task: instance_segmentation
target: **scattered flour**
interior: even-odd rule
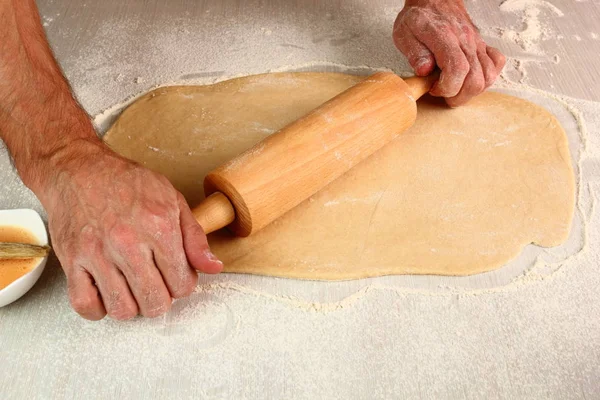
[[[558,7],[554,6],[551,2],[543,0],[505,0],[500,3],[500,10],[510,12],[518,12],[528,8],[546,8],[550,10],[560,17],[564,16],[564,14]]]
[[[530,266],[505,284],[498,283],[498,275],[487,275],[488,288],[468,287],[469,278],[439,280],[435,277],[393,277],[363,281],[335,283],[297,282],[268,278],[239,276],[201,277],[201,284],[190,298],[175,302],[172,312],[156,320],[138,319],[123,323],[108,320],[88,324],[68,308],[65,280],[55,260],[28,297],[0,311],[0,354],[4,367],[0,380],[6,398],[21,398],[24,390],[35,390],[41,398],[107,398],[119,396],[150,398],[194,397],[207,398],[299,397],[291,388],[294,384],[304,388],[305,398],[382,398],[403,397],[462,398],[469,389],[474,397],[543,398],[551,393],[592,398],[596,394],[599,322],[596,317],[598,280],[596,251],[600,237],[596,201],[600,188],[600,104],[538,93],[562,104],[575,119],[582,149],[581,153],[578,209],[584,234],[568,257],[554,257],[551,252],[535,259]],[[409,70],[386,44],[369,50],[369,43],[384,38],[397,9],[392,6],[382,24],[351,19],[336,27],[337,35],[315,44],[303,29],[286,21],[279,26],[267,22],[229,21],[232,33],[221,36],[206,50],[189,43],[204,43],[185,26],[175,27],[169,34],[155,33],[148,39],[156,48],[140,43],[146,54],[138,57],[121,43],[136,39],[135,32],[143,22],[134,19],[126,24],[107,23],[98,29],[96,46],[80,50],[72,57],[59,54],[85,108],[96,116],[97,126],[107,126],[131,96],[166,82],[210,83],[245,72],[251,74],[275,70],[281,65],[309,63],[308,67],[331,70],[331,64],[310,61],[334,59],[346,64],[370,63],[402,71]],[[547,30],[540,10],[560,17],[559,10],[546,1],[515,0],[502,2],[503,10],[529,19],[528,25],[499,36],[535,53],[544,37],[539,31]],[[0,204],[1,208],[40,207],[32,194],[19,181],[4,150],[0,149]],[[543,61],[511,59],[516,78],[507,74],[499,85],[526,92],[536,91],[522,84],[528,76],[523,64]],[[257,34],[266,39],[309,49],[301,57],[294,46],[255,55],[245,52]],[[317,48],[347,39],[343,52],[328,57]],[[338,10],[329,10],[317,24],[345,20]],[[236,57],[218,54],[218,48],[233,49],[240,47]],[[348,26],[354,25],[363,37],[350,39]],[[28,339],[22,344],[9,334],[19,333]],[[307,26],[321,38],[326,36],[319,27]],[[199,69],[196,57],[212,58]],[[181,57],[178,47],[197,49]],[[506,372],[496,366],[511,366]]]
[[[539,55],[544,54],[540,46],[540,42],[556,36],[542,18],[542,10],[546,9],[556,16],[560,17],[565,16],[563,12],[555,6],[548,2],[543,0],[504,0],[500,6],[500,10],[506,12],[520,14],[521,28],[511,28],[497,27],[483,30],[484,34],[501,38],[505,40],[516,44],[527,53]]]
[[[116,17],[94,22],[83,31],[60,29],[57,24],[49,27],[48,34],[51,41],[79,43],[78,37],[92,31],[93,37],[86,46],[67,46],[54,49],[83,107],[92,115],[96,115],[117,102],[124,102],[134,93],[139,93],[167,83],[176,82],[207,84],[242,75],[257,74],[281,69],[285,66],[311,64],[327,65],[332,60],[341,61],[347,65],[361,65],[364,61],[398,71],[410,71],[406,61],[398,52],[390,38],[394,19],[402,6],[395,7],[395,12],[375,14],[366,10],[358,14],[356,7],[343,3],[339,8],[321,2],[315,7],[323,7],[325,12],[317,18],[310,12],[296,13],[290,12],[277,19],[265,11],[270,8],[266,4],[249,15],[235,18],[231,16],[214,18],[207,13],[203,16],[157,14],[151,24],[140,15],[128,14],[126,22]],[[203,23],[198,27],[199,18]]]
[[[380,200],[383,195],[384,195],[384,191],[377,191],[379,192],[374,192],[365,197],[344,197],[329,201],[324,204],[325,207],[330,207],[338,205],[343,203],[362,204],[371,204],[375,203]]]

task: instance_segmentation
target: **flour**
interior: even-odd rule
[[[317,64],[324,65],[333,60],[331,50],[344,51],[343,64],[360,65],[366,60],[371,64],[401,71],[409,71],[408,64],[395,48],[390,37],[394,19],[400,7],[396,7],[396,12],[384,13],[385,22],[382,26],[381,16],[368,12],[357,16],[355,8],[344,7],[332,9],[318,18],[311,18],[308,24],[299,25],[298,20],[302,15],[287,14],[277,21],[267,14],[250,18],[229,19],[226,27],[210,18],[203,18],[201,28],[197,23],[198,18],[157,16],[153,26],[137,15],[129,15],[127,22],[117,19],[108,19],[91,28],[94,33],[93,46],[76,48],[63,58],[69,81],[83,84],[74,85],[78,99],[90,114],[95,115],[118,102],[125,102],[132,93],[140,93],[163,84],[183,81],[189,84],[207,84],[238,76],[261,73],[277,70],[287,65]],[[51,40],[56,33],[51,25],[48,32]],[[68,32],[57,32],[67,36],[74,33]]]
[[[66,281],[55,260],[26,298],[0,311],[0,357],[3,363],[0,380],[4,398],[111,398],[116,396],[142,398],[464,398],[545,398],[596,397],[600,322],[597,317],[600,276],[597,270],[600,223],[596,201],[600,188],[600,103],[557,97],[577,120],[570,132],[580,136],[581,152],[578,212],[585,225],[585,235],[561,261],[546,253],[517,269],[507,265],[502,273],[448,280],[435,277],[392,277],[339,283],[299,282],[252,276],[201,276],[196,294],[174,303],[171,313],[154,320],[139,318],[124,323],[106,320],[94,324],[83,320],[71,310],[67,300]],[[79,98],[103,130],[134,95],[165,83],[210,83],[230,77],[279,70],[280,66],[309,64],[330,71],[327,60],[351,65],[372,64],[405,73],[411,70],[389,43],[389,30],[400,6],[374,8],[375,0],[352,16],[344,13],[344,7],[361,7],[362,2],[339,2],[341,10],[330,9],[306,24],[300,12],[275,22],[251,15],[255,22],[214,15],[206,22],[209,33],[218,23],[230,30],[211,41],[198,36],[189,22],[159,20],[156,24],[166,29],[139,40],[135,33],[144,25],[142,18],[111,21],[90,27],[95,39],[90,47],[71,45],[55,48]],[[558,66],[564,71],[575,61],[561,52],[560,66],[553,63],[549,54],[527,54],[513,36],[493,31],[491,36],[520,50],[496,87],[511,87],[523,95],[533,90],[524,84],[537,75],[528,68]],[[35,198],[20,182],[4,149],[0,149],[0,208],[41,207]],[[523,5],[539,8],[538,20],[548,39],[561,38],[547,23],[550,17],[560,18],[551,7],[530,1],[505,2],[503,14],[524,17]],[[330,27],[341,40],[354,30],[363,35],[339,47],[330,47],[331,38],[313,45],[310,30],[319,38],[327,36]],[[55,37],[70,35],[56,21],[48,24]],[[583,39],[598,40],[598,32],[578,32]],[[385,8],[384,18],[370,19],[367,10],[377,14]],[[522,20],[509,30],[519,32],[524,29]],[[543,37],[531,47],[545,50]],[[76,8],[69,3],[69,12],[77,17]],[[256,14],[267,15],[267,10],[259,9]],[[314,2],[315,8],[330,2]],[[293,23],[297,18],[307,29]],[[564,32],[567,41],[574,32]]]
[[[500,10],[507,12],[518,12],[530,8],[546,8],[550,10],[555,14],[561,17],[565,15],[558,7],[554,6],[551,2],[543,0],[503,0],[500,5]]]
[[[380,200],[384,193],[383,191],[378,191],[371,194],[365,197],[344,197],[329,201],[324,204],[325,207],[330,207],[345,203],[373,204]]]
[[[365,301],[368,295],[378,291],[389,292],[401,297],[416,296],[438,297],[473,296],[491,295],[519,290],[525,285],[538,284],[553,279],[560,273],[565,273],[559,266],[550,266],[544,261],[538,258],[532,267],[513,279],[510,284],[502,287],[482,289],[464,290],[455,287],[445,286],[439,288],[444,290],[435,291],[402,287],[390,286],[383,284],[372,284],[366,285],[352,294],[337,301],[326,303],[310,301],[293,296],[279,295],[230,282],[215,283],[200,285],[196,288],[196,293],[204,293],[217,294],[229,291],[239,292],[254,297],[259,297],[285,305],[292,308],[311,312],[328,313],[353,307],[360,301]],[[437,249],[431,249],[434,253]]]
[[[378,72],[395,72],[388,68],[375,68],[364,65],[356,66],[347,66],[342,64],[322,61],[318,62],[312,62],[296,65],[286,65],[271,69],[262,73],[297,72],[310,72],[314,71],[329,72],[336,72],[357,75],[368,75]],[[101,135],[106,132],[115,121],[124,109],[146,93],[148,91],[143,91],[127,97],[122,101],[109,107],[92,117],[92,121],[96,129]],[[201,76],[179,80],[163,82],[147,90],[149,91],[162,87],[182,85],[207,85],[242,77],[248,74],[238,74],[229,76],[223,75],[217,78],[213,77]],[[403,77],[409,77],[413,75],[410,72],[406,71],[397,73]],[[258,85],[268,85],[264,78],[256,81]],[[261,128],[264,132],[271,134],[275,132],[273,130]]]
[[[245,163],[245,159],[252,159],[261,154],[262,154],[265,149],[265,145],[263,143],[259,143],[238,156],[233,160],[224,165],[225,171],[229,171],[234,170],[238,168]]]
[[[520,29],[516,27],[511,28],[497,27],[484,29],[482,33],[492,36],[501,38],[505,40],[516,44],[527,53],[540,55],[544,54],[540,46],[542,41],[556,36],[547,23],[542,18],[542,10],[546,9],[556,16],[559,17],[565,16],[563,12],[555,6],[548,2],[543,0],[506,0],[500,4],[500,11],[514,13],[520,15],[521,25]]]
[[[482,27],[481,31],[484,36],[501,39],[508,44],[517,46],[521,53],[517,55],[508,55],[507,64],[500,78],[506,82],[528,83],[528,65],[535,65],[540,67],[544,64],[550,62],[556,64],[560,63],[560,56],[556,54],[549,56],[543,45],[545,41],[561,40],[565,37],[553,27],[552,18],[560,18],[564,16],[563,11],[548,1],[542,0],[504,0],[499,7],[500,12],[519,15],[520,26],[508,26]]]

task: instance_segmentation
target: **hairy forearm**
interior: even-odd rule
[[[84,143],[98,140],[88,117],[71,95],[69,86],[55,60],[45,37],[34,0],[0,0],[0,137],[6,144],[22,179],[37,194],[52,184],[52,171],[55,165],[76,147]]]

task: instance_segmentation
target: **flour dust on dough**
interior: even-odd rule
[[[546,247],[556,246],[565,241],[569,233],[575,205],[575,182],[566,135],[554,116],[539,106],[519,98],[488,91],[461,108],[449,109],[439,99],[425,98],[419,101],[417,123],[399,138],[266,228],[248,238],[236,238],[224,231],[209,235],[210,246],[226,265],[226,271],[307,279],[338,280],[397,274],[469,275],[499,268],[520,253],[524,246],[533,243]],[[202,182],[208,172],[358,82],[365,77],[328,73],[281,73],[245,77],[207,86],[180,86],[159,88],[145,95],[126,109],[105,137],[106,143],[121,154],[167,176],[193,206],[203,199]]]

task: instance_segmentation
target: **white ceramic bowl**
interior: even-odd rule
[[[29,231],[36,237],[39,245],[48,245],[48,237],[46,229],[42,219],[36,211],[28,209],[19,209],[17,210],[10,210],[0,211],[0,226],[16,226],[21,227]],[[15,301],[21,297],[31,289],[40,277],[45,267],[48,257],[44,257],[31,271],[18,279],[0,291],[0,307],[5,306]]]

